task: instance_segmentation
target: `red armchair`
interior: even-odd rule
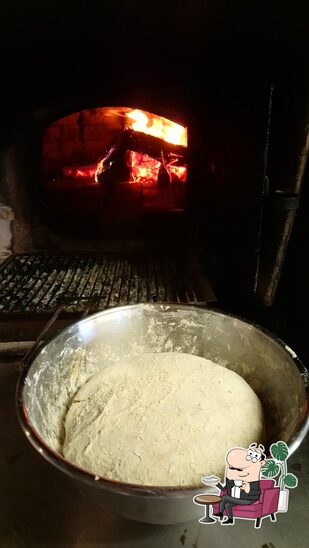
[[[242,506],[244,505],[233,506],[233,516],[236,518],[255,519],[255,528],[260,528],[262,519],[269,515],[272,521],[276,521],[276,513],[278,510],[278,506],[280,489],[278,487],[274,487],[275,483],[274,480],[261,480],[260,482],[261,494],[259,500],[250,505]],[[213,505],[213,511],[218,514],[219,511],[219,503]],[[226,495],[226,489],[220,492],[220,496]],[[224,512],[225,516],[226,512]]]

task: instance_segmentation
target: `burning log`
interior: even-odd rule
[[[174,170],[178,168],[186,170],[186,147],[169,143],[164,140],[144,133],[135,131],[130,129],[125,129],[112,144],[103,159],[99,162],[96,174],[96,182],[110,183],[129,180],[130,176],[128,165],[127,156],[128,151],[144,155],[158,162],[157,170],[161,168],[159,181],[162,186],[166,186],[173,177],[177,178]]]
[[[182,161],[182,165],[186,165],[186,155],[187,149],[183,146],[170,143],[162,139],[140,132],[135,131],[128,129],[123,134],[124,145],[126,149],[145,154],[155,159],[161,160],[162,154],[167,157],[171,155],[179,157]]]

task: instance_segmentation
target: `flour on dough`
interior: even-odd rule
[[[114,365],[91,377],[89,381],[79,389],[70,406],[65,423],[66,432],[63,452],[66,459],[86,470],[107,478],[135,484],[154,486],[172,486],[199,485],[201,477],[212,474],[223,477],[225,465],[225,456],[228,450],[235,446],[246,447],[251,443],[260,441],[263,427],[263,416],[261,404],[255,393],[239,375],[206,359],[193,355],[172,353],[145,353],[120,365]]]

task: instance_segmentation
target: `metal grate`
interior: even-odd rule
[[[162,255],[129,254],[112,252],[102,254],[90,255],[46,254],[42,255],[32,254],[14,255],[0,267],[0,313],[39,313],[52,312],[60,304],[64,304],[64,310],[68,312],[81,312],[88,306],[94,311],[121,305],[155,301],[168,302],[197,303],[204,300],[195,288],[187,273],[182,259],[173,258]]]

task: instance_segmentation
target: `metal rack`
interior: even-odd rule
[[[153,254],[117,252],[113,251],[93,255],[81,254],[27,254],[13,255],[0,267],[0,314],[53,314],[61,304],[64,313],[81,313],[86,309],[92,312],[112,307],[143,302],[175,302],[191,304],[200,304],[205,302],[205,298],[193,280],[183,257],[168,256],[166,252]]]

